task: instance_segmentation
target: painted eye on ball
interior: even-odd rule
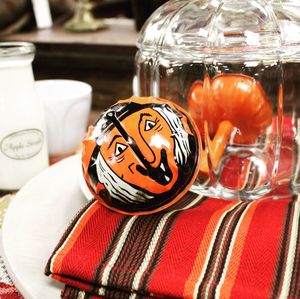
[[[121,143],[117,142],[115,148],[114,156],[115,155],[117,157],[121,154],[126,150],[128,146]]]
[[[146,120],[145,125],[145,126],[144,130],[146,131],[150,131],[154,126],[155,128],[156,122],[150,120]]]

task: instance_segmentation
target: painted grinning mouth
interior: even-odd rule
[[[166,185],[172,180],[173,176],[173,175],[169,166],[166,152],[163,148],[161,151],[161,159],[160,163],[157,168],[156,166],[155,168],[147,164],[147,168],[140,166],[142,165],[137,165],[136,168],[140,173],[151,178],[156,182],[162,185]]]

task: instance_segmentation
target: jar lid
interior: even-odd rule
[[[277,19],[271,4],[265,0],[193,0],[189,1],[169,1],[151,16],[140,33],[138,48],[143,49],[146,44],[154,45],[160,56],[170,58],[174,57],[182,59],[193,57],[193,58],[202,57],[208,53],[216,51],[227,53],[239,51],[243,53],[250,52],[264,56],[264,54],[269,55],[276,52],[282,43],[281,32]]]
[[[35,50],[35,46],[31,43],[25,42],[1,42],[0,45],[0,57],[9,57],[26,55],[30,54],[34,54]]]
[[[172,18],[173,14],[188,2],[188,0],[176,0],[172,1],[169,1],[160,7],[150,16],[141,29],[137,43],[138,48],[156,49],[157,46],[163,33],[164,28],[171,18]]]
[[[236,0],[223,0],[219,6],[212,20],[208,40],[208,46],[214,48],[234,48],[273,47],[280,46],[281,42],[281,38],[279,26],[275,15],[271,5],[263,0],[246,0],[242,1]]]
[[[285,45],[294,45],[300,43],[300,4],[299,0],[291,0],[287,1],[277,0],[272,0],[271,3],[279,24],[280,29],[283,43]]]
[[[207,46],[207,41],[213,17],[221,2],[218,0],[195,0],[193,1],[189,1],[182,7],[177,10],[173,15],[171,19],[163,28],[163,33],[159,49],[163,53],[173,55],[175,50],[179,53],[185,52],[186,55],[187,50],[191,53],[195,52],[196,56],[202,54],[201,50]]]

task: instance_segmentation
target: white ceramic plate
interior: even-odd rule
[[[2,236],[3,256],[9,273],[16,286],[26,299],[54,299],[59,298],[63,285],[45,276],[44,271],[45,266],[51,254],[63,233],[72,219],[76,214],[86,203],[86,198],[84,194],[81,190],[82,181],[79,177],[81,164],[79,155],[64,160],[47,169],[34,178],[21,189],[12,201],[6,214],[3,225]]]

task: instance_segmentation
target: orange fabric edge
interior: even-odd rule
[[[82,216],[81,216],[72,232],[68,235],[72,237],[68,239],[67,239],[57,251],[53,258],[52,263],[53,265],[51,271],[52,273],[59,274],[61,270],[61,268],[64,258],[68,253],[73,246],[76,241],[84,228],[86,224],[97,210],[98,210],[98,205],[96,200]]]
[[[203,268],[207,252],[211,242],[218,223],[223,214],[238,203],[235,201],[230,203],[224,208],[215,212],[212,216],[205,230],[204,237],[201,242],[199,248],[192,270],[185,284],[183,296],[185,298],[193,298],[194,289],[201,272]]]
[[[220,298],[230,298],[230,294],[236,278],[238,272],[241,256],[243,251],[244,245],[249,228],[252,219],[259,202],[255,202],[250,206],[243,219],[236,237],[236,241],[233,248],[228,266],[229,271],[227,270],[223,284],[221,287]]]

